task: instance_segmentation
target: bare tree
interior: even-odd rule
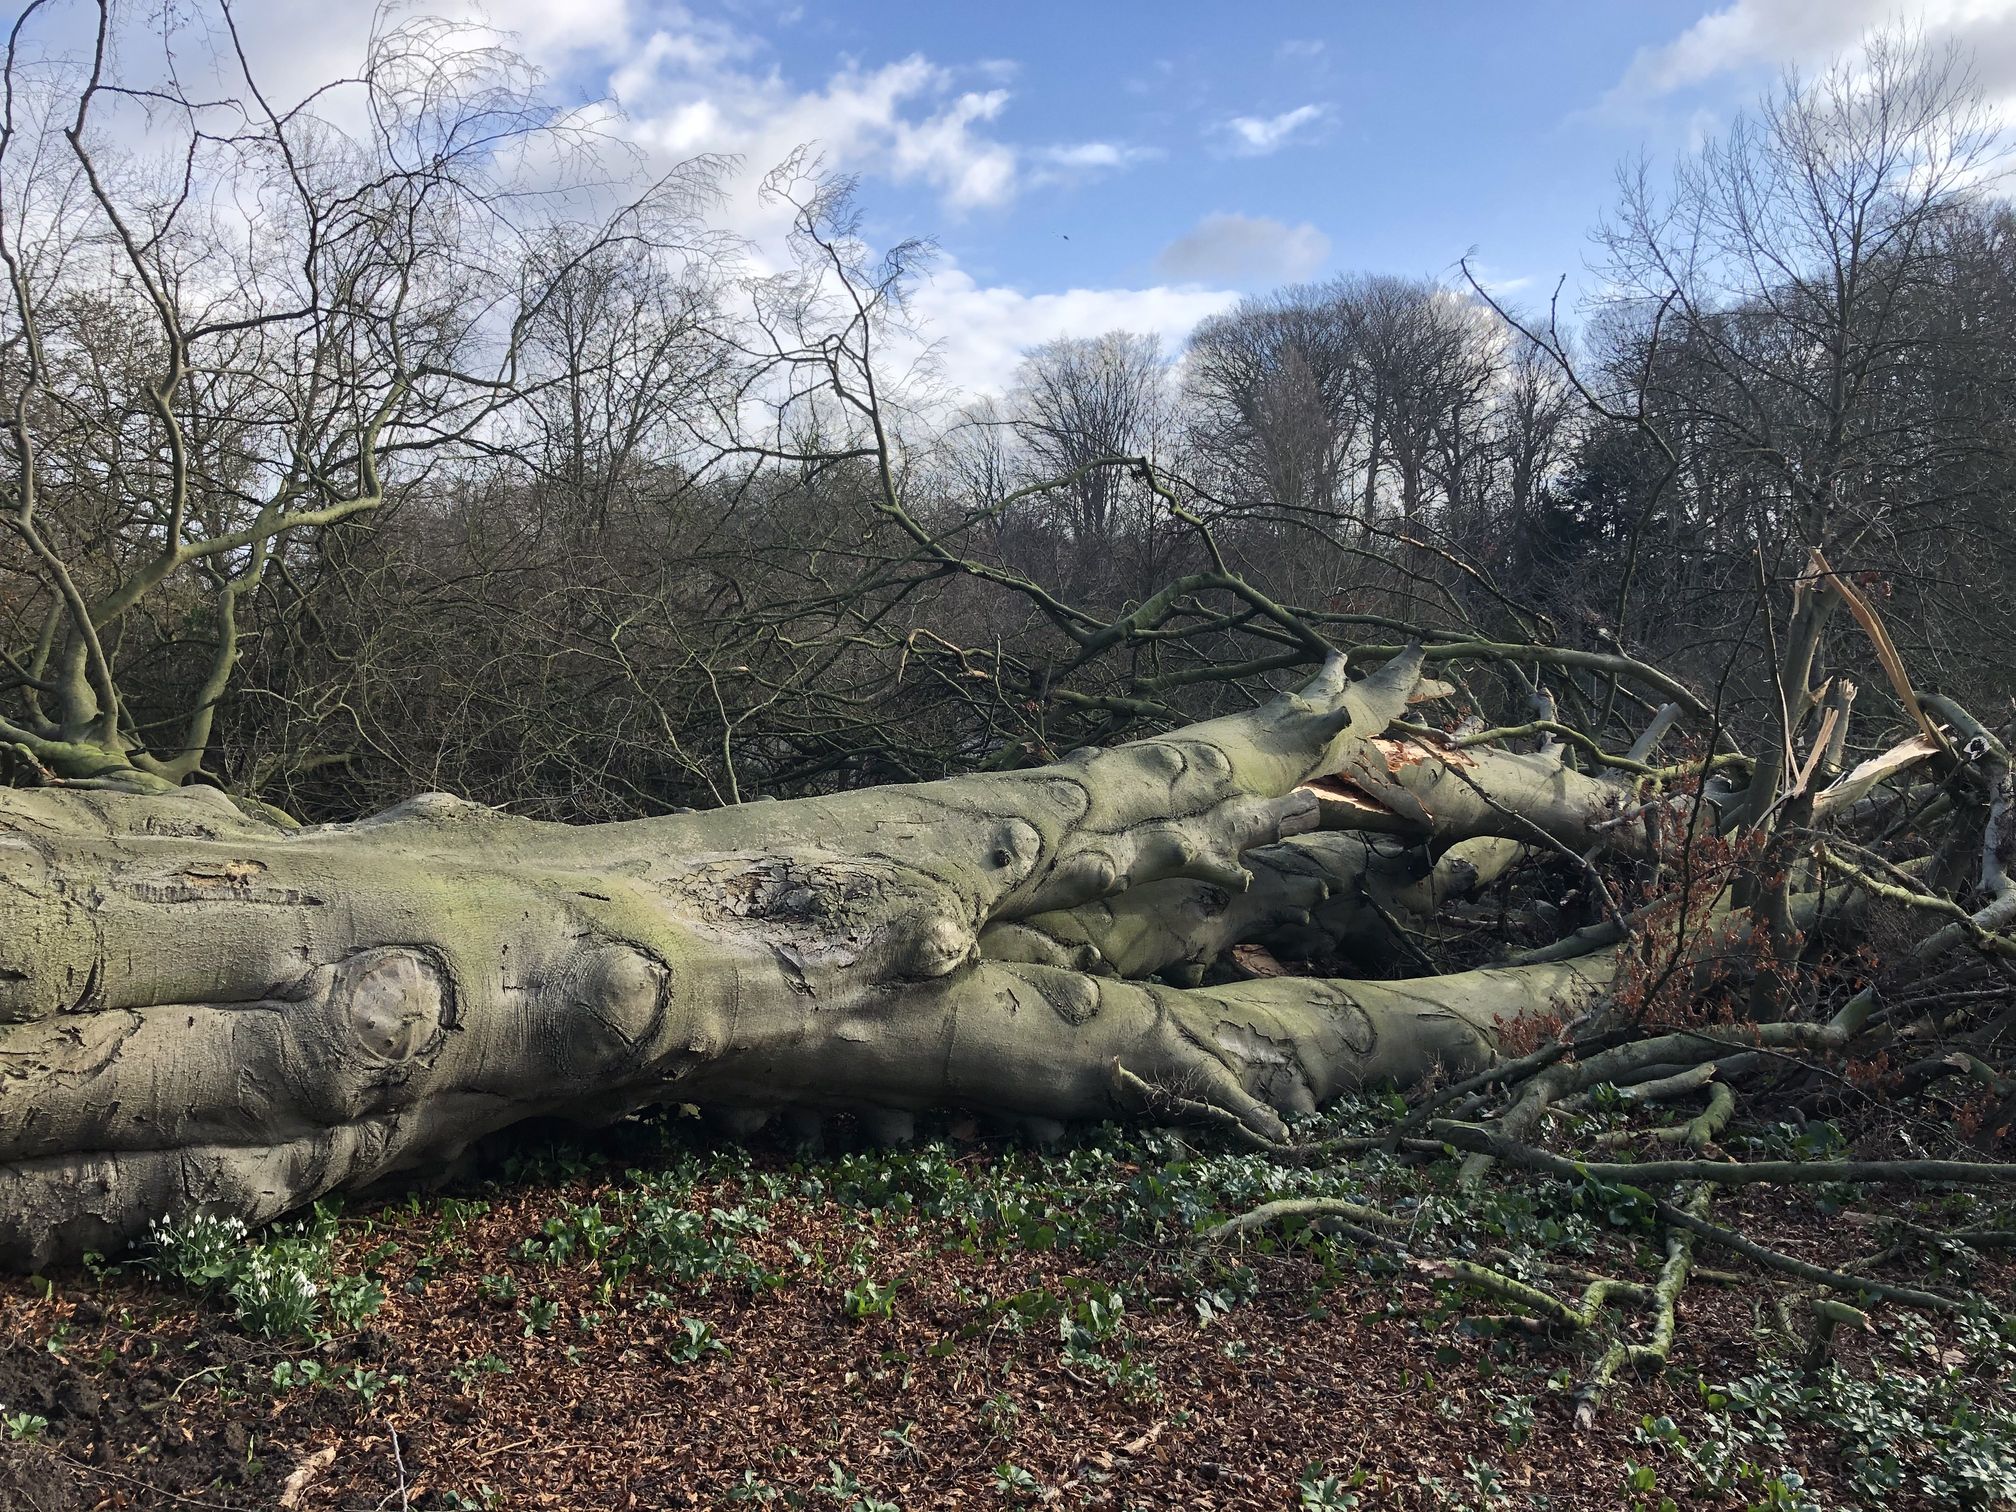
[[[1095,337],[1062,338],[1031,349],[1022,360],[1007,405],[1018,439],[1028,455],[1030,477],[1072,478],[1068,484],[1043,496],[1054,511],[1072,557],[1082,561],[1085,551],[1113,551],[1157,515],[1151,499],[1144,503],[1127,471],[1096,465],[1108,459],[1165,454],[1173,439],[1167,369],[1156,337],[1134,333],[1111,332]]]
[[[234,97],[194,100],[168,78],[122,73],[112,6],[100,4],[89,54],[76,64],[35,53],[34,28],[51,6],[35,0],[9,33],[0,139],[0,264],[8,279],[0,332],[5,571],[15,580],[0,633],[1,734],[19,759],[62,779],[129,788],[173,786],[201,774],[255,597],[319,533],[382,511],[395,488],[449,448],[485,441],[504,407],[559,380],[527,366],[528,347],[551,332],[599,255],[688,215],[706,166],[682,171],[600,225],[553,236],[555,199],[513,181],[521,169],[545,173],[587,144],[528,93],[532,82],[517,59],[460,27],[423,20],[375,36],[362,74],[295,106],[276,106],[248,72],[228,5],[217,13],[241,77]],[[315,112],[348,90],[363,126],[343,132]],[[601,355],[569,354],[585,379]]]
[[[1192,337],[1185,368],[1197,446],[1226,497],[1243,510],[1271,504],[1329,515],[1349,512],[1348,476],[1362,429],[1369,420],[1357,403],[1359,387],[1351,341],[1329,290],[1295,288],[1261,299],[1244,301],[1236,310],[1205,322]]]

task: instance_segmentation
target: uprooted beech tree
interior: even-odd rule
[[[1049,1124],[1192,1104],[1224,1112],[1261,1139],[1284,1139],[1282,1120],[1353,1086],[1481,1070],[1506,1018],[1585,1010],[1615,970],[1607,956],[1390,983],[1278,978],[1214,987],[1165,986],[1154,978],[1207,967],[1230,944],[1350,916],[1379,892],[1365,833],[1317,829],[1329,801],[1306,780],[1389,760],[1381,741],[1420,679],[1418,649],[1355,684],[1335,664],[1304,689],[1254,711],[1027,771],[589,828],[525,822],[435,794],[360,823],[282,832],[202,789],[152,797],[11,793],[4,796],[6,1081],[0,1085],[4,1255],[18,1265],[119,1245],[156,1217],[204,1209],[259,1219],[402,1171],[439,1169],[479,1136],[539,1113],[595,1122],[668,1099],[719,1109],[750,1130],[772,1114],[854,1110],[891,1133],[917,1110],[956,1105]],[[1502,799],[1450,804],[1449,840],[1499,831],[1489,801],[1511,801],[1586,844],[1607,821],[1633,826],[1624,792],[1530,759],[1450,753],[1391,759],[1424,818],[1439,774]],[[1433,872],[1392,890],[1394,907],[1442,882]]]
[[[1410,718],[1410,699],[1435,694],[1417,645],[1356,682],[1333,660],[1309,684],[1253,710],[1029,770],[592,827],[532,822],[434,794],[357,823],[286,830],[206,788],[142,795],[51,790],[0,794],[0,1056],[0,1253],[17,1266],[119,1245],[157,1218],[203,1210],[261,1220],[327,1194],[443,1167],[479,1137],[536,1114],[594,1123],[667,1100],[718,1109],[731,1129],[844,1109],[896,1137],[920,1109],[968,1107],[1043,1126],[1128,1113],[1205,1119],[1285,1150],[1292,1117],[1349,1088],[1456,1081],[1467,1098],[1429,1130],[1479,1157],[1548,1162],[1528,1143],[1550,1102],[1610,1081],[1652,1100],[1706,1099],[1675,1137],[1698,1150],[1727,1123],[1734,1091],[1793,1051],[1854,1059],[1954,1027],[1938,1007],[1879,1009],[1873,982],[1824,1022],[1757,1015],[1668,1028],[1657,1021],[1662,993],[1691,998],[1735,961],[1760,1007],[1778,959],[1754,941],[1774,911],[1792,920],[1794,953],[1890,903],[1924,920],[1912,974],[1949,982],[1951,956],[2007,954],[2010,770],[2002,745],[1964,715],[1814,792],[1808,761],[1796,790],[1816,827],[1879,824],[1894,806],[1869,794],[1903,764],[1929,769],[1910,796],[1974,821],[1980,896],[1965,906],[1928,891],[1917,869],[1807,845],[1773,901],[1741,907],[1728,874],[1684,879],[1672,898],[1499,965],[1390,980],[1278,973],[1202,986],[1221,959],[1251,941],[1333,960],[1367,938],[1406,936],[1534,847],[1575,855],[1597,889],[1607,857],[1656,867],[1674,835],[1708,825],[1746,794],[1661,789],[1684,769],[1649,763],[1659,730],[1597,777],[1569,765],[1570,745],[1506,750],[1519,731],[1455,738]],[[1670,1179],[1743,1179],[1744,1167],[1689,1160],[1658,1170]],[[1899,1175],[2001,1177],[2011,1169],[1929,1161]],[[1515,1094],[1502,1115],[1475,1122],[1497,1089]],[[1546,1048],[1510,1059],[1507,1036]]]

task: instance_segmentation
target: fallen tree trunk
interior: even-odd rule
[[[1355,684],[1333,663],[1304,690],[1251,712],[1029,771],[586,828],[531,822],[433,794],[361,823],[288,831],[240,813],[221,793],[0,792],[0,1244],[0,1261],[19,1267],[122,1245],[158,1219],[211,1210],[258,1221],[326,1194],[447,1162],[476,1138],[534,1115],[596,1122],[654,1102],[696,1102],[746,1129],[779,1109],[853,1110],[895,1133],[914,1110],[955,1104],[1041,1123],[1108,1116],[1143,1102],[1139,1088],[1228,1111],[1263,1136],[1346,1087],[1475,1069],[1491,1055],[1499,1020],[1588,1002],[1610,970],[1607,959],[1392,982],[1284,978],[1186,990],[1028,959],[985,959],[1018,920],[1051,919],[1176,887],[1247,899],[1248,857],[1317,822],[1305,779],[1353,764],[1403,711],[1423,661],[1417,649]],[[1144,978],[1187,952],[1137,951],[1125,974]],[[1262,904],[1213,944],[1280,922],[1257,887]]]
[[[1785,882],[1784,916],[1824,954],[1880,927],[1918,940],[1821,1023],[1817,1006],[1755,1022],[1780,958],[1737,903],[1752,842],[1722,838],[1687,783],[1741,758],[1648,765],[1665,720],[1621,758],[1570,739],[1525,752],[1493,743],[1553,735],[1553,723],[1457,737],[1409,721],[1425,658],[1416,646],[1357,683],[1334,660],[1306,687],[1249,712],[1024,771],[590,827],[531,822],[435,793],[358,823],[291,829],[214,791],[0,790],[0,1264],[23,1268],[125,1245],[156,1222],[208,1212],[258,1222],[328,1194],[446,1168],[477,1139],[533,1117],[596,1125],[658,1103],[698,1104],[728,1134],[849,1113],[876,1139],[902,1139],[919,1111],[958,1106],[1050,1138],[1067,1122],[1128,1115],[1203,1121],[1302,1164],[1376,1144],[1417,1154],[1460,1149],[1472,1184],[1497,1160],[1554,1175],[1598,1169],[1539,1148],[1549,1111],[1624,1086],[1633,1105],[1707,1098],[1704,1113],[1597,1143],[1679,1143],[1708,1153],[1747,1090],[1825,1058],[1924,1052],[1941,1034],[1984,1054],[2003,1023],[1988,987],[1911,1019],[1912,993],[1973,981],[2008,953],[2007,754],[1957,709],[1941,716],[1970,734],[1962,759],[1913,756],[1942,785],[1913,801],[1980,820],[1980,880],[1970,895],[1929,891],[1931,862],[1887,862],[1842,828],[1860,802],[1825,821],[1859,860],[1818,839]],[[1292,1145],[1286,1121],[1348,1091],[1384,1084],[1431,1088],[1389,1133]],[[1768,1179],[1771,1168],[1630,1167],[1672,1181]],[[1778,1269],[1839,1290],[1853,1280],[1751,1245]],[[1514,876],[1482,934],[1465,900]],[[1241,967],[1255,941],[1299,964]],[[1539,947],[1510,955],[1513,916]],[[1466,959],[1501,965],[1444,969],[1467,934]]]

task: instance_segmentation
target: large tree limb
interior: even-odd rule
[[[1412,654],[1356,685],[1337,668],[1260,710],[1037,770],[590,828],[533,823],[434,794],[362,823],[283,832],[197,790],[149,800],[68,793],[0,793],[0,1022],[0,1254],[21,1265],[133,1237],[153,1218],[205,1208],[261,1219],[318,1196],[447,1159],[473,1139],[533,1114],[591,1119],[669,1098],[732,1107],[907,1111],[952,1103],[1047,1120],[1111,1115],[1116,1063],[1148,1087],[1228,1110],[1261,1135],[1345,1088],[1479,1067],[1493,1052],[1500,1018],[1586,1004],[1609,974],[1608,958],[1404,982],[1258,981],[1191,991],[977,958],[986,927],[1175,882],[1238,889],[1250,854],[1314,815],[1297,785],[1402,708],[1421,664]]]

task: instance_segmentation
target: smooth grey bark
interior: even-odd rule
[[[128,1242],[154,1219],[207,1210],[259,1221],[324,1195],[448,1161],[475,1139],[533,1115],[599,1121],[666,1100],[734,1110],[745,1127],[775,1109],[861,1110],[894,1129],[913,1111],[950,1104],[1045,1121],[1138,1111],[1140,1088],[1227,1111],[1261,1134],[1351,1086],[1475,1068],[1492,1054],[1500,1017],[1584,1005],[1608,979],[1608,959],[1386,983],[1282,978],[1187,990],[1139,979],[1197,952],[1179,924],[1160,945],[1068,961],[989,958],[982,946],[1056,936],[1039,922],[1169,889],[1208,888],[1242,905],[1221,940],[1279,923],[1279,890],[1299,884],[1307,915],[1317,879],[1281,865],[1280,848],[1319,819],[1306,779],[1363,763],[1420,678],[1418,649],[1355,684],[1333,663],[1306,688],[1254,711],[1037,769],[589,828],[537,823],[432,794],[360,823],[282,831],[202,789],[148,797],[52,790],[0,792],[0,1262],[21,1268]],[[1353,837],[1305,836],[1303,850],[1347,858]]]

